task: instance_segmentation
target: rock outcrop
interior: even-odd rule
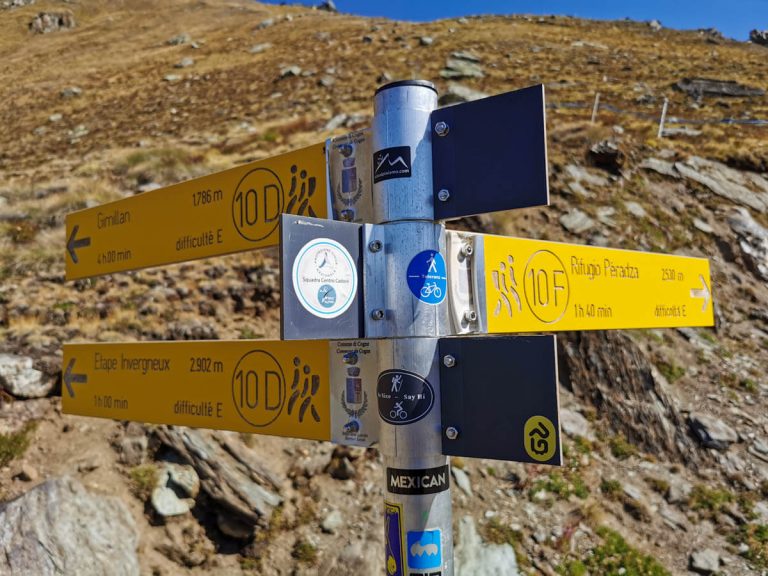
[[[210,432],[179,427],[163,426],[156,429],[155,434],[163,444],[173,449],[182,459],[193,467],[199,478],[200,488],[221,510],[219,526],[224,532],[246,540],[257,526],[267,527],[273,510],[283,501],[277,492],[279,481],[275,476],[254,458],[250,450],[232,435],[225,432]]]
[[[508,544],[494,544],[484,543],[477,531],[472,516],[466,516],[459,522],[459,533],[458,544],[455,550],[455,572],[464,576],[517,576],[519,573],[514,549]]]
[[[46,396],[52,389],[55,383],[41,371],[33,368],[34,362],[32,358],[9,354],[0,354],[0,386],[15,397],[24,398],[40,398]]]
[[[768,30],[759,30],[755,29],[750,32],[749,40],[753,43],[764,46],[768,46]]]
[[[70,574],[83,576],[108,574],[118,576],[139,576],[139,566],[137,554],[138,537],[133,517],[119,500],[88,493],[80,483],[68,476],[49,480],[13,501],[0,505],[0,573],[12,575],[31,575],[40,576]]]
[[[595,407],[599,416],[605,418],[615,432],[623,434],[629,442],[655,455],[673,458],[689,463],[695,461],[696,445],[686,433],[685,421],[666,389],[668,385],[662,375],[658,373],[640,347],[625,332],[596,332],[568,333],[559,347],[560,361],[560,381],[582,401]]]
[[[741,253],[747,267],[755,276],[764,281],[768,282],[768,231],[752,218],[748,210],[739,207],[734,209],[727,219],[730,226],[737,236]]]
[[[696,98],[700,98],[704,96],[752,97],[765,95],[765,90],[758,88],[747,86],[734,81],[703,78],[684,78],[673,85],[674,88]]]
[[[28,25],[30,31],[39,34],[44,34],[60,30],[74,28],[76,25],[73,14],[66,12],[40,12]]]
[[[642,162],[641,167],[672,178],[683,178],[701,184],[717,195],[730,201],[755,210],[762,213],[768,211],[768,180],[757,174],[738,170],[729,167],[724,164],[699,157],[693,156],[683,161],[677,162],[669,162],[653,158],[648,158]]]

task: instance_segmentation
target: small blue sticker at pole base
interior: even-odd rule
[[[407,563],[409,568],[421,570],[437,569],[441,568],[442,560],[441,533],[439,529],[422,531],[408,531],[407,536]]]
[[[447,276],[445,260],[439,252],[432,250],[425,250],[414,256],[408,266],[407,273],[407,281],[410,290],[418,299],[428,304],[435,305],[440,304],[445,299],[447,291]]]
[[[402,505],[385,501],[385,537],[386,559],[385,569],[388,576],[406,576],[403,545],[404,546]]]

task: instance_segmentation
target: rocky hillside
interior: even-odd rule
[[[707,257],[711,260],[716,328],[563,334],[559,338],[566,465],[560,469],[493,461],[454,459],[454,514],[461,574],[485,574],[496,561],[510,574],[759,574],[768,570],[768,377],[768,124],[768,47],[723,39],[716,31],[677,32],[652,23],[586,21],[559,17],[481,17],[416,24],[236,0],[76,0],[12,0],[0,5],[0,309],[0,574],[382,574],[382,460],[376,450],[353,450],[305,441],[130,424],[61,415],[60,404],[62,342],[279,337],[277,254],[269,250],[65,284],[63,216],[72,211],[322,140],[370,124],[373,89],[392,78],[432,79],[448,103],[543,82],[547,89],[552,206],[465,220],[459,226],[520,236]],[[665,97],[669,100],[670,131],[658,138],[658,117]],[[589,120],[597,92],[601,103],[594,124]]]

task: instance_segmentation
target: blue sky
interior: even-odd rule
[[[335,0],[339,11],[367,16],[383,16],[396,19],[421,21],[475,14],[558,14],[597,19],[622,19],[626,17],[636,20],[658,19],[666,26],[673,28],[690,29],[715,27],[728,37],[746,41],[751,28],[768,29],[768,0],[650,0],[627,2],[616,0],[518,0],[510,1],[490,0]],[[317,2],[301,2],[311,6]]]

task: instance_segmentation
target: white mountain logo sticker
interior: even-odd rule
[[[374,154],[374,183],[395,178],[406,178],[411,176],[411,162],[410,147],[406,146],[400,146],[398,147],[392,147],[380,150]]]
[[[423,545],[419,542],[415,542],[410,548],[410,552],[412,556],[422,556],[425,554],[429,556],[437,555],[439,550],[437,544],[429,544]]]

